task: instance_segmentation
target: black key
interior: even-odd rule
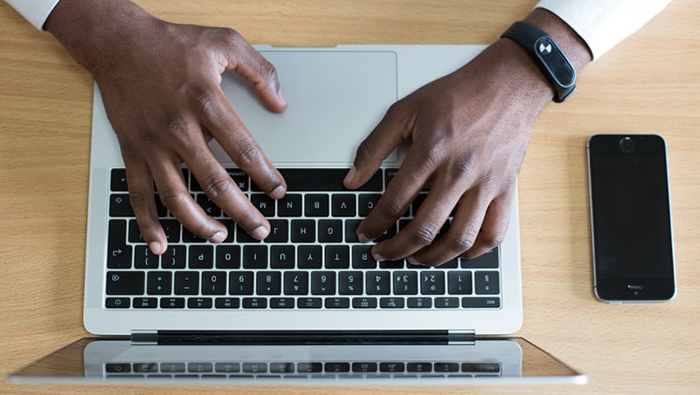
[[[236,362],[226,363],[227,362],[222,362],[220,363],[216,363],[215,366],[215,371],[221,373],[236,373],[240,372],[240,364]]]
[[[160,369],[162,373],[180,373],[185,372],[186,368],[185,364],[183,363],[161,363],[160,365]]]
[[[450,271],[448,274],[448,293],[455,295],[468,295],[472,293],[472,281],[470,272]]]
[[[148,297],[150,298],[134,298],[133,303],[133,307],[139,309],[153,309],[158,307],[158,299],[156,298],[152,298]]]
[[[302,214],[302,200],[301,195],[297,194],[286,194],[285,196],[277,201],[278,206],[277,209],[277,215],[280,217],[300,217]]]
[[[325,268],[344,269],[349,268],[350,262],[350,251],[349,246],[343,245],[330,245],[325,247]]]
[[[367,294],[372,295],[387,295],[391,293],[391,273],[387,271],[372,271],[370,272],[366,272],[366,288]]]
[[[196,201],[209,216],[213,217],[217,217],[221,216],[221,210],[207,195],[203,194],[198,194],[196,197]]]
[[[281,272],[257,272],[256,286],[256,290],[258,295],[281,295]]]
[[[157,373],[158,371],[158,364],[156,363],[135,363],[134,362],[133,367],[134,372],[141,373]]]
[[[363,292],[363,273],[359,271],[343,271],[338,273],[338,293],[342,295],[361,295]]]
[[[188,308],[193,309],[208,309],[212,308],[212,299],[210,298],[188,298],[187,303]]]
[[[229,293],[232,295],[253,295],[253,273],[245,271],[238,272],[234,271],[229,273]]]
[[[435,268],[442,269],[456,269],[459,267],[458,260],[457,258],[456,258],[444,263],[437,267]]]
[[[345,241],[349,243],[358,243],[359,241],[356,232],[357,228],[362,221],[363,220],[357,219],[346,219],[345,222]]]
[[[158,217],[166,217],[168,213],[168,210],[162,202],[159,195],[157,193],[154,197],[156,206],[156,209]]]
[[[267,308],[267,299],[265,298],[259,298],[256,297],[252,298],[244,298],[242,304],[243,308],[250,309],[262,309]]]
[[[421,271],[421,293],[427,295],[440,295],[445,293],[445,289],[444,272],[437,270],[431,270],[427,271]]]
[[[130,243],[145,243],[145,241],[142,235],[138,226],[137,220],[133,219],[129,221],[129,236],[128,238]]]
[[[399,260],[387,260],[379,262],[379,267],[382,269],[402,269],[406,267],[404,258]]]
[[[312,362],[300,362],[298,363],[297,364],[297,371],[300,373],[319,373],[323,371],[323,367],[322,363]]]
[[[237,298],[216,298],[215,301],[215,307],[219,309],[236,309],[240,307],[240,300]]]
[[[249,187],[249,179],[248,175],[243,172],[242,170],[238,169],[226,169],[229,175],[240,190],[244,192],[248,191]]]
[[[271,198],[264,194],[251,194],[251,202],[264,216],[269,217],[273,217],[275,214],[275,200]]]
[[[462,372],[469,373],[498,373],[502,370],[499,363],[462,363],[461,368]]]
[[[197,295],[199,292],[199,272],[175,272],[175,294],[180,295]]]
[[[108,363],[105,365],[105,369],[107,373],[130,373],[131,371],[131,365],[128,363]]]
[[[352,365],[352,371],[356,373],[366,373],[377,372],[378,368],[378,364],[375,362],[353,362]]]
[[[318,238],[319,242],[325,243],[342,242],[343,238],[342,233],[343,225],[341,220],[318,220]]]
[[[350,306],[350,302],[349,298],[328,298],[326,299],[325,300],[325,307],[329,309],[340,308],[349,308]]]
[[[329,271],[311,272],[311,293],[314,295],[334,295],[336,287],[336,273]]]
[[[110,206],[109,211],[111,217],[136,217],[131,206],[128,194],[111,194],[110,197]]]
[[[345,373],[350,371],[350,364],[346,362],[326,362],[324,365],[324,369],[326,373]]]
[[[258,240],[254,238],[245,231],[244,229],[237,225],[236,230],[236,241],[239,243],[260,243],[260,240]]]
[[[109,271],[107,274],[107,282],[106,291],[108,295],[144,295],[145,279],[145,272],[129,271]]]
[[[291,241],[295,243],[312,243],[316,241],[315,233],[316,229],[316,225],[314,220],[291,220]]]
[[[270,301],[270,306],[271,308],[282,309],[293,309],[295,306],[295,299],[293,298],[289,298],[283,297],[281,298],[271,298]]]
[[[269,367],[270,373],[294,373],[295,371],[295,367],[294,363],[288,362],[270,362]]]
[[[322,250],[321,246],[313,245],[303,245],[298,247],[298,255],[297,257],[298,267],[302,269],[318,269],[322,268],[323,263],[323,259]]]
[[[439,297],[434,299],[434,304],[436,308],[457,308],[461,305],[460,304],[459,298],[455,297]]]
[[[202,295],[222,295],[226,294],[226,272],[220,271],[205,271],[201,273],[202,281]]]
[[[128,298],[118,297],[116,298],[112,297],[110,298],[106,298],[106,300],[105,304],[106,308],[124,308],[128,309],[130,306],[130,299]]]
[[[286,220],[269,220],[270,226],[270,232],[268,236],[264,241],[270,243],[285,243],[289,241],[289,222]]]
[[[118,192],[128,192],[128,185],[126,177],[126,170],[122,168],[118,169],[111,169],[110,183],[111,191]]]
[[[357,298],[353,298],[353,308],[359,309],[368,308],[376,308],[377,306],[377,299],[372,297],[355,297]]]
[[[267,363],[263,362],[264,363],[243,363],[243,372],[248,373],[267,373],[268,371]]]
[[[418,273],[415,271],[399,271],[393,273],[394,285],[394,294],[399,295],[417,295],[418,291]]]
[[[134,263],[134,267],[140,269],[157,269],[159,265],[159,256],[152,253],[147,246],[135,246]]]
[[[198,245],[194,246],[190,246],[189,251],[189,268],[204,269],[213,268],[213,247],[209,245]]]
[[[295,255],[294,246],[288,245],[273,245],[270,250],[270,268],[276,268],[293,269],[295,266]]]
[[[413,362],[407,364],[407,370],[408,372],[417,373],[432,372],[432,363],[430,362]]]
[[[356,245],[352,247],[353,263],[353,268],[358,269],[373,269],[377,267],[377,263],[371,255],[371,251],[372,245]]]
[[[237,269],[241,267],[240,258],[241,251],[240,246],[236,245],[220,245],[216,247],[216,268],[221,269]]]
[[[478,271],[474,273],[475,284],[475,288],[476,294],[499,294],[499,272],[495,271]]]
[[[354,194],[336,194],[331,196],[331,211],[333,217],[352,217],[356,216],[356,203]]]
[[[169,245],[168,248],[161,258],[161,267],[164,269],[181,269],[186,267],[186,247],[181,245]]]
[[[393,373],[400,372],[404,372],[405,370],[405,363],[399,362],[382,362],[384,363],[380,363],[379,368],[380,372],[389,372]]]
[[[379,194],[360,194],[358,197],[358,212],[360,217],[366,217],[376,205],[379,200],[382,196]]]
[[[385,188],[389,186],[389,184],[391,181],[396,175],[398,171],[398,169],[394,168],[386,168],[388,169],[384,169],[384,175],[385,173],[384,182]]]
[[[322,306],[322,299],[320,298],[316,298],[311,297],[307,298],[301,298],[297,299],[297,307],[301,309],[320,309]]]
[[[495,269],[499,267],[499,255],[498,246],[489,252],[474,259],[460,259],[461,267],[464,268],[480,268]]]
[[[243,246],[243,267],[247,269],[252,268],[263,269],[267,268],[268,262],[268,257],[267,255],[268,251],[267,246],[259,245],[261,246]]]
[[[227,229],[227,236],[224,240],[223,243],[233,243],[234,241],[234,237],[236,229],[235,222],[234,224],[233,220],[227,219],[221,219],[220,221]]]
[[[172,219],[161,219],[160,222],[165,234],[166,238],[169,243],[176,243],[180,242],[180,235],[181,227],[180,223],[176,220]],[[129,242],[145,242],[139,228],[136,220],[131,220],[129,223]]]
[[[408,298],[407,304],[409,308],[431,308],[432,306],[432,299],[428,298],[420,297],[410,297],[412,298]]]
[[[462,300],[462,306],[466,308],[496,308],[500,307],[500,298],[496,297],[463,297]]]
[[[417,195],[417,196],[411,204],[412,214],[415,217],[417,214],[420,207],[423,203],[425,200],[427,196],[427,194],[423,193],[421,193]]]
[[[193,362],[187,364],[187,368],[188,372],[195,373],[209,373],[213,371],[213,365],[212,363],[200,362]]]
[[[380,299],[380,307],[383,308],[404,308],[405,306],[405,302],[404,298],[386,297]]]
[[[207,240],[196,235],[187,229],[187,228],[183,228],[182,233],[182,238],[183,242],[188,243],[203,243],[207,242]]]
[[[185,299],[183,298],[161,298],[160,301],[160,307],[164,309],[180,309],[185,307]]]
[[[286,272],[284,275],[284,295],[304,295],[308,294],[308,272],[294,271],[296,272]]]
[[[111,269],[115,268],[122,269],[131,268],[132,260],[132,247],[128,245],[126,241],[127,223],[125,220],[110,220],[109,223],[108,249],[107,256],[107,267]]]
[[[434,365],[434,371],[437,372],[446,373],[459,372],[460,368],[459,363],[451,362],[435,362]]]
[[[347,191],[343,184],[343,180],[349,169],[278,169],[286,181],[288,191],[310,192],[319,191]],[[367,183],[358,189],[361,191],[382,191],[382,177],[381,172],[377,172]]]
[[[162,271],[153,271],[148,273],[147,282],[147,291],[149,295],[170,295],[172,291],[172,272]]]
[[[396,226],[398,225],[395,223],[391,225],[383,232],[384,233],[375,240],[377,243],[391,238],[396,235],[397,231]]]
[[[306,194],[304,200],[304,210],[305,216],[310,217],[325,217],[329,215],[329,199],[328,195],[324,194]]]

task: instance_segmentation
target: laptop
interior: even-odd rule
[[[353,230],[372,208],[406,156],[406,146],[395,149],[369,183],[355,191],[344,190],[341,183],[354,158],[356,148],[379,121],[391,104],[427,83],[458,68],[480,52],[484,46],[343,45],[331,48],[287,48],[255,46],[276,68],[289,107],[282,115],[266,111],[250,86],[232,72],[223,74],[222,88],[235,110],[288,183],[288,194],[279,201],[268,199],[214,141],[210,146],[236,183],[272,224],[272,233],[263,243],[252,239],[211,203],[186,168],[182,168],[191,193],[206,211],[229,227],[229,239],[214,245],[191,234],[161,205],[158,212],[169,240],[169,249],[161,258],[148,252],[130,208],[119,144],[107,119],[97,86],[94,95],[85,283],[84,326],[98,337],[83,339],[10,377],[18,381],[173,380],[244,382],[354,382],[401,383],[436,377],[448,382],[520,382],[584,383],[587,378],[520,338],[492,338],[516,332],[522,323],[518,205],[514,198],[508,232],[501,246],[474,260],[457,258],[437,268],[415,267],[404,261],[374,262],[369,251],[372,246],[358,242]],[[410,221],[427,193],[425,189],[398,222],[382,237],[391,237]],[[53,368],[55,359],[66,362],[61,373]],[[539,361],[531,366],[523,360]]]

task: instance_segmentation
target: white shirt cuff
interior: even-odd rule
[[[573,29],[586,43],[592,52],[593,58],[597,59],[624,39],[639,29],[667,6],[672,0],[541,0],[536,7],[547,9],[559,17]]]
[[[26,19],[39,30],[43,30],[43,26],[56,5],[61,0],[4,0],[22,15]]]

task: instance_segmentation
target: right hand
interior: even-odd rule
[[[206,214],[189,193],[180,166],[185,163],[208,196],[243,229],[256,239],[264,239],[270,232],[270,224],[238,188],[207,145],[210,139],[216,139],[235,163],[265,192],[275,200],[285,195],[286,184],[229,104],[220,86],[222,72],[233,70],[250,82],[268,109],[279,113],[287,107],[281,94],[275,69],[236,32],[231,29],[172,24],[155,18],[127,0],[62,0],[45,25],[66,47],[74,58],[91,72],[99,86],[108,117],[118,137],[126,170],[131,203],[142,235],[153,253],[162,254],[167,249],[167,239],[158,218],[154,196],[154,182],[162,202],[184,226],[198,236],[218,243],[227,238],[227,228]]]

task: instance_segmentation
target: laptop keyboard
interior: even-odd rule
[[[239,169],[228,169],[229,175],[251,201],[270,221],[271,233],[263,242],[254,239],[241,229],[207,197],[187,169],[183,169],[191,194],[207,213],[227,226],[230,233],[224,243],[214,244],[196,236],[183,227],[156,198],[158,213],[168,241],[168,250],[160,257],[151,253],[141,235],[130,204],[125,169],[111,169],[107,257],[106,258],[105,307],[111,309],[418,309],[501,308],[498,248],[476,259],[455,259],[437,268],[418,267],[408,264],[405,260],[377,262],[373,260],[370,252],[372,244],[360,244],[354,231],[363,218],[370,212],[397,169],[382,169],[362,188],[348,192],[341,183],[348,169],[279,169],[288,184],[287,196],[276,201],[268,197]],[[428,193],[423,191],[399,221],[377,241],[391,237],[407,225]]]

